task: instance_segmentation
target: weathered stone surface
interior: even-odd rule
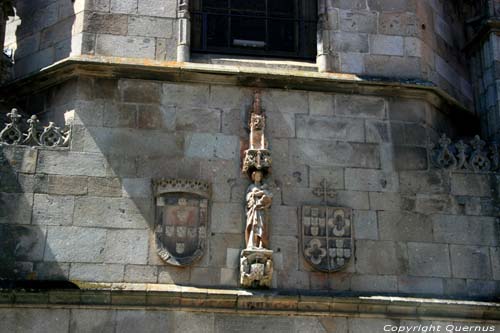
[[[342,31],[364,33],[377,33],[377,12],[363,11],[340,10],[340,28]]]
[[[378,240],[378,234],[377,213],[374,211],[369,211],[355,210],[353,215],[354,229],[354,234],[356,239],[363,239]]]
[[[426,148],[414,147],[398,146],[394,146],[393,150],[394,162],[394,166],[395,170],[401,171],[408,170],[426,170],[428,166],[428,156]]]
[[[44,259],[46,261],[75,262],[99,262],[103,260],[103,253],[106,237],[106,229],[87,228],[54,226],[48,228],[48,232],[45,250]]]
[[[37,331],[42,332],[48,332],[61,333],[69,331],[68,330],[70,309],[33,309],[27,308],[22,310],[16,309],[0,309],[0,318],[2,321],[2,332],[33,332]],[[49,317],[52,320],[48,320]]]
[[[108,230],[107,232],[106,243],[104,253],[104,259],[106,263],[141,264],[147,264],[148,248],[149,235],[147,230]]]
[[[433,224],[427,215],[404,212],[398,212],[380,211],[378,213],[379,235],[381,240],[408,241],[424,242],[433,240]]]
[[[198,314],[187,312],[177,312],[177,311],[173,313],[174,315],[174,321],[175,325],[172,330],[182,332],[205,333],[211,333],[218,332],[215,327],[215,313]]]
[[[72,224],[74,205],[74,196],[59,196],[40,194],[34,194],[34,200],[32,222],[33,224],[48,225],[68,225]]]
[[[19,224],[30,224],[31,220],[33,203],[33,193],[24,193],[20,194],[16,193],[0,193],[0,223]]]
[[[382,98],[369,96],[349,95],[336,95],[336,106],[335,113],[338,115],[342,115],[352,117],[373,118],[377,118],[382,119],[386,117],[386,101]]]
[[[158,278],[158,267],[154,266],[131,265],[127,265],[125,269],[125,273],[124,280],[125,282],[142,283],[156,283]]]
[[[369,201],[368,192],[356,191],[338,191],[337,194],[336,200],[338,204],[346,207],[350,207],[354,209],[366,210],[370,209],[369,205]]]
[[[437,278],[427,278],[407,276],[399,276],[398,279],[398,289],[400,293],[412,294],[435,295],[442,295],[444,290],[443,285],[443,279]]]
[[[303,92],[295,91],[280,90],[270,89],[262,92],[262,106],[264,110],[268,111],[267,116],[268,116],[274,113],[307,113],[308,109],[308,98],[307,93]]]
[[[499,223],[495,218],[489,217],[461,216],[453,215],[436,215],[432,217],[434,236],[435,241],[454,244],[477,245],[484,245],[497,246],[499,243],[498,235]]]
[[[87,177],[77,176],[68,176],[48,175],[46,179],[46,190],[48,194],[59,195],[83,195],[87,194]]]
[[[168,83],[164,83],[162,87],[161,104],[165,106],[177,106],[190,107],[188,106],[196,107],[205,106],[209,104],[209,85],[195,84],[186,84]]]
[[[151,179],[147,178],[121,178],[122,185],[123,197],[136,198],[151,198],[152,196]]]
[[[492,299],[492,295],[498,294],[499,287],[497,281],[480,280],[476,280],[468,279],[467,284],[468,296],[481,299]]]
[[[99,154],[68,152],[41,150],[39,154],[37,170],[38,173],[55,174],[71,176],[94,176],[101,177],[106,176],[106,162],[103,156]]]
[[[379,275],[353,275],[351,279],[351,287],[352,291],[369,292],[396,292],[398,288],[398,281],[396,276],[386,275],[381,276]]]
[[[176,107],[175,125],[175,129],[181,131],[206,132],[214,132],[216,133],[220,131],[221,118],[221,114],[220,110],[216,109],[207,109],[202,107],[198,108],[190,108]]]
[[[346,189],[349,190],[368,191],[386,192],[397,192],[399,186],[398,175],[394,173],[387,173],[376,170],[364,169],[355,169],[347,168],[345,171]]]
[[[177,4],[175,0],[167,0],[163,1],[155,0],[142,0],[138,2],[138,10],[140,15],[144,15],[162,17],[167,17],[176,18],[176,12]]]
[[[45,228],[34,227],[30,226],[10,225],[0,224],[0,234],[2,237],[0,240],[0,245],[2,256],[0,256],[0,260],[2,268],[0,270],[1,276],[4,278],[12,277],[13,271],[9,272],[6,270],[12,270],[13,268],[14,261],[38,261],[43,258],[43,254],[45,242],[46,232]]]
[[[230,136],[219,134],[194,133],[186,135],[185,144],[185,153],[186,157],[203,158],[210,158],[217,157],[230,160],[236,156],[239,146],[239,138],[235,136]]]
[[[382,192],[369,192],[370,209],[374,210],[391,211],[400,211],[402,207],[402,201],[400,193]]]
[[[112,310],[105,310],[83,309],[72,309],[71,314],[70,328],[70,332],[94,332],[99,331],[104,332],[109,331],[113,331],[115,326],[115,319],[116,313]]]
[[[70,271],[70,279],[88,282],[122,282],[124,273],[124,265],[112,264],[107,263],[105,264],[94,264],[72,263]]]
[[[115,178],[107,177],[109,178],[101,177],[88,177],[88,196],[107,197],[120,197],[122,194],[122,185],[119,178]]]
[[[262,332],[270,333],[273,332],[293,332],[294,328],[294,321],[287,318],[273,318],[273,320],[266,320],[267,318],[263,316],[249,316],[242,320],[237,320],[237,318],[231,315],[220,314],[215,317],[215,332],[248,332],[252,331],[248,326],[247,322],[260,323],[259,328]]]
[[[373,333],[380,332],[380,330],[383,330],[384,326],[389,325],[392,327],[398,327],[400,321],[396,320],[381,319],[369,318],[353,318],[348,320],[349,325],[348,332],[353,333]]]
[[[356,243],[356,272],[363,274],[374,274],[393,275],[404,274],[407,270],[408,262],[406,247],[405,243],[400,243],[389,241],[358,240]]]
[[[31,148],[2,146],[0,149],[0,168],[3,172],[7,171],[7,169],[18,172],[27,173],[35,173],[37,162],[38,150]]]
[[[490,279],[492,275],[489,252],[488,247],[472,246],[450,245],[451,260],[453,277],[458,278],[483,279]]]
[[[83,31],[88,32],[106,34],[123,35],[127,35],[127,28],[128,16],[123,14],[113,14],[94,12],[90,12],[85,18],[84,26]]]
[[[243,232],[244,228],[244,207],[242,204],[214,203],[212,206],[212,210],[211,228],[212,232],[219,233],[230,233],[239,234]]]
[[[366,34],[362,34],[346,32],[340,33],[332,33],[330,37],[332,47],[334,52],[346,52],[365,53],[369,52],[369,43],[368,38]]]
[[[166,38],[171,38],[173,33],[173,27],[174,21],[170,19],[155,17],[151,17],[140,16],[136,17],[130,17],[128,21],[128,35],[135,36],[157,37]]]
[[[111,56],[122,57],[155,59],[155,50],[156,44],[154,38],[148,37],[133,37],[103,34],[98,34],[96,40],[96,47],[95,51],[97,55]]]
[[[70,265],[66,263],[48,262],[38,262],[40,263],[35,263],[33,271],[35,272],[37,279],[42,280],[67,280],[69,277],[69,273]]]
[[[373,75],[387,77],[413,78],[421,76],[421,65],[420,58],[414,57],[386,56],[388,55],[370,55],[364,57],[365,63],[365,71]]]
[[[321,117],[317,116],[315,117],[299,115],[296,118],[296,134],[298,138],[314,139],[319,140],[337,140],[355,142],[364,142],[364,125],[363,121],[354,119],[337,117],[336,118],[328,117]]]
[[[492,195],[492,188],[490,184],[490,179],[489,175],[482,175],[470,173],[453,173],[451,177],[451,193],[455,195],[460,195],[479,196],[488,197]]]
[[[492,265],[493,277],[496,280],[500,280],[500,247],[495,247],[497,248],[490,248],[490,253]]]
[[[392,120],[408,122],[421,123],[426,123],[430,112],[429,107],[427,103],[421,100],[401,99],[394,99],[389,101],[389,118]]]
[[[118,13],[133,14],[137,13],[138,0],[111,0],[110,3],[110,11],[113,13]]]
[[[312,116],[333,116],[335,109],[335,95],[331,94],[314,92],[309,92],[309,111]]]
[[[365,168],[376,168],[380,167],[379,152],[376,145],[339,142],[335,142],[308,140],[290,140],[290,144],[291,160],[295,163],[306,164],[312,166],[316,166],[320,167],[327,166],[345,166]]]
[[[181,268],[170,266],[159,267],[158,278],[158,283],[175,284],[181,284],[186,282],[190,280],[190,270],[185,268]]]
[[[404,41],[403,37],[397,36],[392,36],[382,35],[370,35],[370,49],[373,54],[387,55],[394,56],[404,56]]]
[[[455,214],[459,210],[456,202],[455,197],[449,195],[443,194],[418,194],[415,198],[415,206],[414,211],[425,214]]]
[[[397,35],[414,36],[418,34],[417,18],[414,13],[394,12],[381,12],[379,15],[379,33],[386,35]],[[420,53],[412,53],[411,56],[420,56]]]
[[[173,318],[173,313],[168,312],[137,310],[124,310],[126,311],[121,311],[116,314],[116,330],[120,332],[130,333],[142,331],[159,333],[171,328],[175,322]]]
[[[142,229],[146,227],[152,213],[152,208],[149,200],[121,198],[84,197],[77,198],[75,204],[74,221],[74,225],[87,226],[105,227],[112,228],[125,228]]]
[[[450,180],[448,176],[445,172],[437,171],[403,171],[399,173],[400,177],[400,188],[401,192],[406,193],[445,193],[449,191],[450,187]]]
[[[121,104],[113,103],[105,103],[105,110],[103,114],[103,123],[104,127],[128,127],[132,128],[136,127],[137,119],[137,104],[129,104],[119,103]]]
[[[444,244],[420,243],[408,243],[409,271],[410,275],[418,276],[441,277],[451,277],[451,271],[449,250],[448,245]]]

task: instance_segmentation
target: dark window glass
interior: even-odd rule
[[[226,53],[305,58],[314,58],[316,53],[316,29],[317,13],[316,0],[193,0],[191,9],[192,13],[192,48],[194,52],[203,52]]]

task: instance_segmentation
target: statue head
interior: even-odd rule
[[[252,172],[251,177],[252,181],[256,183],[261,183],[264,177],[264,175],[262,171],[258,170]]]

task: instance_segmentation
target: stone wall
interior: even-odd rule
[[[244,247],[244,194],[249,181],[240,174],[240,153],[248,137],[246,113],[252,102],[253,89],[232,86],[123,79],[105,79],[81,77],[18,101],[20,105],[45,105],[38,112],[46,112],[47,117],[73,124],[73,134],[70,148],[52,149],[3,147],[0,207],[1,276],[20,279],[63,279],[106,282],[140,282],[237,287],[239,251]],[[262,102],[268,118],[267,132],[273,157],[273,173],[270,183],[275,197],[272,210],[271,243],[275,262],[274,287],[282,289],[327,289],[336,291],[490,298],[499,292],[500,264],[498,206],[498,175],[491,173],[452,172],[434,169],[429,158],[429,142],[435,142],[442,131],[455,138],[461,134],[446,115],[425,100],[274,89],[262,89]],[[151,180],[162,177],[203,179],[212,183],[211,226],[205,256],[190,267],[180,268],[165,265],[156,253],[152,233],[154,219]],[[316,271],[304,261],[299,238],[298,216],[302,204],[321,204],[313,192],[324,178],[338,194],[331,203],[352,208],[354,213],[355,256],[344,271],[328,274]]]
[[[66,332],[136,332],[140,331],[155,332],[191,332],[195,333],[230,332],[254,332],[256,326],[262,332],[276,333],[299,332],[325,333],[346,332],[357,333],[384,332],[384,327],[388,330],[404,326],[429,327],[433,324],[434,330],[439,326],[439,332],[460,332],[464,329],[481,329],[487,332],[495,332],[500,330],[500,325],[494,322],[471,322],[392,319],[378,318],[318,317],[303,316],[287,317],[276,315],[242,315],[219,313],[210,313],[156,310],[146,310],[68,309],[29,308],[31,309],[0,309],[0,318],[4,324],[0,328],[0,332],[29,332],[34,331],[59,333]]]

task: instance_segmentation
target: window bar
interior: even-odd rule
[[[202,39],[202,48],[203,50],[207,50],[208,31],[207,13],[206,12],[202,12],[202,24],[203,28]]]
[[[268,4],[268,0],[265,0],[265,42],[265,50],[266,52],[269,51],[270,38],[269,37],[269,18],[271,13],[270,13]]]
[[[232,7],[231,0],[228,0],[228,10],[227,21],[228,27],[227,46],[228,48],[232,48],[233,45],[232,40]]]

